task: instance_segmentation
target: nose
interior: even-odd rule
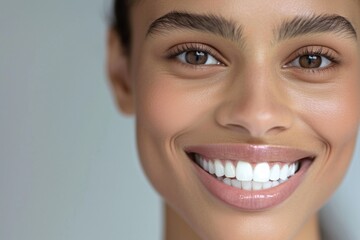
[[[267,135],[277,134],[290,128],[294,121],[294,114],[291,108],[290,100],[287,96],[285,89],[280,85],[280,81],[272,81],[272,79],[267,78],[257,79],[250,78],[240,84],[236,87],[231,87],[230,94],[224,97],[225,100],[220,104],[216,112],[216,119],[219,124],[224,127],[231,130],[245,133],[257,138],[264,137]]]

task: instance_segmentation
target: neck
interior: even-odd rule
[[[164,240],[185,240],[183,239],[190,240],[201,240],[188,224],[170,207],[169,207],[166,203],[164,207],[165,225],[165,232],[164,236],[165,236]]]
[[[170,207],[166,203],[164,207],[165,227],[164,240],[181,240],[185,239],[190,240],[202,240],[183,219]],[[297,236],[292,240],[304,240],[302,239],[311,240],[321,240],[320,234],[318,216],[314,215],[303,227]]]
[[[316,214],[311,218],[310,218],[299,233],[294,239],[295,240],[301,240],[305,239],[310,240],[320,240],[321,238],[319,222],[318,215]]]

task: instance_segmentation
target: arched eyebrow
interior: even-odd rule
[[[179,12],[173,11],[159,18],[152,23],[149,28],[147,34],[148,35],[163,33],[173,30],[179,30],[183,29],[199,31],[214,34],[234,42],[242,42],[242,26],[237,26],[235,22],[227,19],[223,17],[211,14],[196,14],[184,12]]]
[[[147,36],[157,34],[164,34],[176,30],[190,30],[204,32],[214,34],[234,42],[242,46],[246,43],[243,34],[243,26],[237,24],[233,21],[225,18],[224,17],[211,14],[198,14],[174,11],[168,13],[152,22],[147,32]],[[304,35],[323,33],[331,33],[336,34],[342,37],[357,39],[357,34],[355,29],[349,20],[342,16],[334,14],[327,14],[317,15],[313,14],[308,16],[297,16],[291,19],[285,20],[277,27],[274,28],[274,38],[277,42]]]
[[[319,33],[333,33],[348,38],[352,38],[357,39],[357,34],[355,29],[349,20],[342,16],[334,14],[330,15],[326,14],[321,15],[299,16],[292,19],[284,21],[279,27],[274,30],[274,35],[277,36],[277,41],[280,41],[296,37],[302,35],[314,34]]]

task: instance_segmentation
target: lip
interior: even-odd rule
[[[265,190],[249,191],[229,186],[218,180],[200,167],[194,162],[193,164],[195,171],[201,182],[210,193],[227,204],[245,211],[256,211],[270,209],[280,204],[290,197],[295,190],[299,187],[312,163],[315,158],[315,154],[308,151],[290,147],[262,145],[236,144],[210,144],[208,145],[201,145],[188,147],[184,150],[188,153],[196,153],[212,159],[233,160],[240,160],[252,163],[265,162],[281,162],[290,163],[301,160],[301,167],[297,173],[285,182],[275,187]]]
[[[234,160],[241,160],[246,161],[250,163],[269,162],[280,162],[291,163],[304,158],[314,158],[315,154],[311,152],[295,148],[284,146],[258,145],[242,144],[210,144],[206,145],[189,146],[185,148],[185,152],[190,153],[197,153],[205,157],[213,159]]]

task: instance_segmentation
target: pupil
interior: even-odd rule
[[[207,53],[199,51],[191,51],[186,54],[186,61],[191,64],[196,65],[205,64],[208,58],[208,57]]]
[[[314,55],[305,55],[300,58],[300,66],[304,68],[318,68],[320,67],[322,62],[321,57],[322,56]]]

